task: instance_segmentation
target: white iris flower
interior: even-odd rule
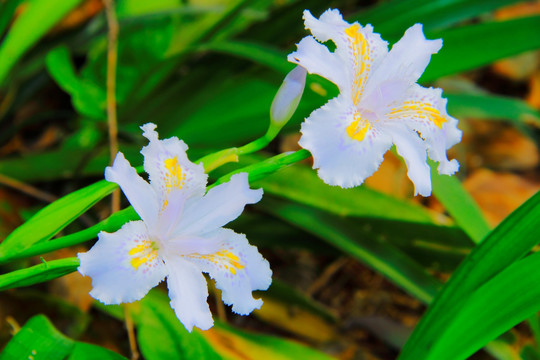
[[[204,330],[213,326],[213,319],[207,303],[208,292],[206,280],[202,272],[208,273],[216,282],[216,287],[222,290],[222,298],[225,303],[231,305],[234,312],[245,315],[262,306],[262,299],[253,299],[252,290],[266,290],[271,282],[271,271],[268,263],[254,246],[250,245],[244,235],[221,227],[240,216],[246,204],[258,203],[262,196],[262,189],[254,190],[249,189],[247,172],[235,175],[228,182],[215,187],[205,194],[207,177],[201,164],[197,165],[189,161],[186,155],[187,144],[175,137],[159,141],[154,124],[149,123],[141,127],[150,143],[140,151],[144,156],[144,169],[149,174],[150,184],[141,178],[121,153],[117,155],[113,165],[105,170],[105,178],[119,185],[129,201],[142,220],[129,222],[114,233],[101,232],[95,245],[86,253],[77,254],[80,260],[79,273],[92,278],[93,289],[89,294],[105,304],[116,304],[138,300],[166,277],[172,307],[179,319],[190,332],[194,326]]]
[[[356,22],[352,24],[344,21],[338,10],[328,10],[317,19],[306,9],[304,16],[305,26],[314,35],[303,38],[297,46],[297,51],[290,54],[288,60],[303,67],[310,73],[317,74],[335,83],[341,91],[339,95],[311,114],[302,125],[300,145],[312,153],[318,174],[327,184],[348,188],[359,185],[377,170],[386,152],[394,144],[399,155],[404,158],[408,168],[408,175],[415,186],[415,194],[429,196],[431,192],[430,170],[427,161],[427,155],[439,163],[438,173],[450,175],[459,169],[458,161],[447,159],[446,150],[461,140],[461,132],[457,127],[457,121],[446,113],[446,99],[441,98],[442,90],[422,87],[416,83],[430,61],[431,55],[438,52],[442,45],[442,39],[426,40],[420,23],[408,29],[400,40],[388,52],[388,43],[382,40],[379,34],[374,33],[371,25],[362,26]],[[331,40],[336,44],[336,50],[332,53],[322,43]]]

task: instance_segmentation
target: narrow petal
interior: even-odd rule
[[[227,183],[221,184],[211,189],[203,198],[196,202],[186,203],[186,207],[184,211],[184,215],[178,224],[175,234],[190,235],[188,234],[200,235],[218,228],[237,218],[242,212],[246,204],[252,204],[258,202],[261,198],[263,193],[262,189],[253,190],[249,188],[248,175],[247,173],[234,174]]]
[[[252,290],[265,290],[270,286],[272,273],[269,264],[258,251],[256,247],[249,244],[245,236],[228,229],[220,229],[216,231],[222,239],[221,247],[216,253],[207,255],[194,254],[184,257],[203,271],[208,273],[216,282],[216,287],[222,291],[222,298],[225,304],[232,305],[232,311],[242,315],[246,315],[261,307],[262,299],[253,299]]]
[[[327,47],[319,43],[311,36],[307,36],[300,41],[297,45],[297,51],[288,55],[288,61],[295,63],[303,67],[311,74],[316,74],[329,80],[336,84],[341,91],[350,91],[350,80],[341,59],[335,54],[330,52]]]
[[[424,36],[421,24],[415,24],[407,30],[403,36],[392,48],[388,54],[380,64],[373,72],[367,83],[365,91],[366,98],[379,90],[376,90],[383,84],[388,81],[395,83],[398,82],[411,85],[415,83],[423,73],[431,58],[431,55],[437,53],[442,46],[442,39],[428,40]]]
[[[447,114],[446,109],[447,100],[442,97],[442,89],[424,88],[418,85],[414,85],[405,94],[406,101],[403,102],[388,109],[387,115],[387,121],[400,124],[404,124],[410,129],[419,132],[424,140],[430,158],[435,161],[439,162],[438,172],[442,174],[451,175],[458,170],[459,166],[458,162],[454,159],[450,161],[447,159],[446,150],[458,143],[461,139],[462,132],[457,127],[458,121]]]
[[[321,42],[332,40],[336,46],[335,53],[328,53],[335,56],[330,65],[330,71],[318,62],[328,61],[329,56],[321,50],[314,47],[311,40],[305,42],[305,50],[299,54],[303,62],[312,68],[307,70],[320,74],[339,85],[341,95],[351,98],[355,105],[359,104],[372,69],[376,68],[381,60],[388,52],[388,43],[382,40],[379,34],[374,33],[371,25],[362,26],[356,22],[352,24],[344,21],[339,11],[330,9],[325,12],[319,19],[314,18],[308,10],[304,12],[305,25],[312,33],[317,40]],[[288,59],[291,61],[298,57],[296,54]]]
[[[313,168],[318,169],[318,175],[326,184],[349,188],[362,184],[365,179],[373,174],[378,168],[383,159],[383,155],[392,145],[391,137],[382,132],[368,121],[363,120],[352,103],[340,95],[312,113],[301,126],[302,136],[298,144],[310,151],[314,159]]]
[[[190,333],[195,325],[202,330],[206,330],[213,326],[213,319],[207,301],[208,293],[207,282],[200,270],[193,264],[184,260],[178,256],[166,258],[166,266],[168,270],[167,284],[169,291],[170,303],[176,315]]]
[[[90,293],[91,296],[105,304],[116,304],[136,301],[145,296],[148,291],[164,279],[166,275],[166,269],[155,247],[156,246],[149,237],[146,227],[142,221],[127,222],[121,229],[113,233],[100,232],[96,244],[87,252],[78,254],[80,265],[78,270],[82,275],[91,277],[93,288]]]
[[[172,137],[164,140],[159,140],[155,124],[149,123],[141,127],[144,136],[149,140],[149,144],[140,151],[144,157],[144,166],[145,170],[149,175],[150,183],[157,193],[161,195],[161,207],[166,206],[170,192],[174,189],[180,190],[185,194],[186,198],[195,197],[201,197],[206,190],[207,176],[201,163],[197,165],[188,160],[186,153],[187,145],[176,137]]]
[[[427,158],[425,144],[415,131],[410,130],[403,126],[398,126],[392,125],[386,130],[391,135],[397,151],[400,156],[405,160],[408,170],[407,175],[413,183],[415,188],[415,195],[419,194],[423,196],[431,196],[431,184],[430,169],[427,163]]]
[[[105,169],[105,180],[118,184],[130,203],[141,218],[151,229],[156,222],[159,210],[158,199],[157,195],[154,190],[143,178],[138,175],[136,171],[125,158],[123,154],[119,151],[112,166]]]

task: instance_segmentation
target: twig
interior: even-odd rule
[[[4,175],[0,174],[0,184],[13,188],[21,192],[31,196],[48,203],[55,201],[57,198],[53,195],[40,190],[30,185]]]
[[[113,0],[103,0],[105,6],[108,28],[108,42],[107,65],[107,113],[109,137],[111,165],[118,151],[118,133],[116,103],[116,75],[118,55],[118,39],[119,27],[117,19]],[[124,305],[125,324],[128,335],[132,360],[137,360],[139,356],[129,304]],[[111,208],[113,213],[120,211],[120,190],[115,190],[112,195],[112,201]]]
[[[312,296],[327,284],[332,276],[336,273],[348,263],[349,258],[345,257],[340,257],[329,265],[326,268],[320,276],[311,285],[306,291],[307,296]]]
[[[107,111],[109,138],[110,156],[112,164],[118,151],[118,131],[116,105],[116,79],[117,61],[118,39],[119,27],[117,19],[113,0],[103,0],[105,7],[108,26],[108,42],[107,65],[107,78],[106,82],[107,92]],[[117,189],[112,195],[112,212],[120,211],[120,193]]]

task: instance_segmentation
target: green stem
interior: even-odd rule
[[[260,150],[267,146],[277,135],[279,133],[279,129],[276,131],[275,127],[270,127],[265,135],[247,144],[240,147],[235,147],[222,150],[205,156],[197,161],[195,163],[202,163],[207,173],[228,162],[238,162],[238,157],[242,155],[249,154]]]

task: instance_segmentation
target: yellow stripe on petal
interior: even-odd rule
[[[212,263],[216,265],[221,266],[232,273],[234,275],[236,275],[237,271],[245,268],[245,265],[241,261],[239,257],[230,251],[225,249],[222,249],[213,254],[207,254],[203,255],[199,254],[193,254],[187,255],[187,257],[203,259]]]
[[[177,155],[173,158],[169,158],[164,161],[164,165],[167,172],[165,175],[165,185],[167,189],[167,192],[170,192],[172,188],[177,188],[181,189],[183,187],[185,180],[185,175],[181,167],[178,163]]]
[[[368,121],[361,118],[360,114],[356,113],[354,117],[355,120],[346,128],[347,135],[352,139],[358,141],[363,141],[368,131],[371,127]]]
[[[424,119],[428,120],[432,122],[440,129],[447,120],[440,112],[440,111],[435,108],[431,104],[419,101],[405,101],[403,105],[397,108],[393,108],[388,114],[388,119],[404,119],[409,118]]]
[[[367,78],[367,76],[370,70],[372,59],[369,52],[369,45],[367,40],[360,30],[361,29],[360,24],[356,23],[345,29],[345,33],[349,39],[349,46],[354,65],[354,74],[353,87],[352,91],[354,104],[358,106]]]

